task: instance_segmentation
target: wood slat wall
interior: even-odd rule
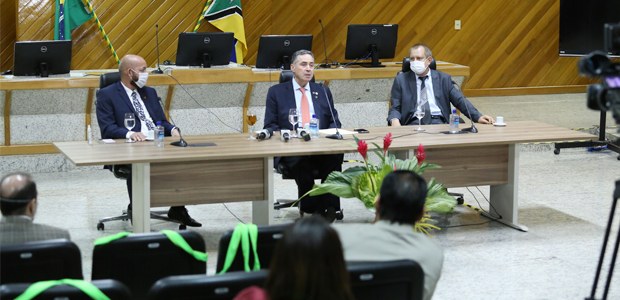
[[[467,89],[491,89],[495,88],[584,85],[592,82],[577,75],[577,58],[558,57],[559,20],[559,0],[515,0],[493,1],[478,0],[408,1],[378,0],[314,0],[310,7],[307,2],[278,0],[253,1],[245,0],[243,6],[246,35],[249,51],[245,62],[255,64],[260,34],[279,34],[310,33],[314,35],[313,49],[319,62],[325,58],[323,39],[318,19],[322,19],[324,25],[329,59],[343,62],[347,25],[357,23],[396,23],[400,25],[396,59],[407,56],[409,46],[416,42],[425,42],[432,48],[437,59],[471,66],[471,76],[467,83]],[[161,0],[90,0],[120,57],[130,52],[141,55],[153,66],[156,60],[154,36],[156,23],[160,28],[161,60],[175,60],[178,33],[192,30],[205,1],[201,0],[171,1]],[[73,31],[74,49],[72,69],[116,68],[116,64],[99,33],[94,22],[91,21]],[[16,40],[52,39],[53,31],[54,0],[19,0],[17,9]],[[3,41],[1,51],[4,62],[11,46]],[[199,31],[216,31],[213,26],[204,22]],[[454,19],[462,20],[462,31],[454,30]],[[2,9],[2,26],[11,11]],[[2,0],[2,4],[12,1]]]

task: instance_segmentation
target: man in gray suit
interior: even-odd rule
[[[380,191],[380,195],[376,202],[376,222],[372,224],[337,224],[333,226],[338,233],[342,243],[346,261],[386,261],[404,259],[414,260],[421,266],[424,272],[424,299],[431,299],[437,282],[440,276],[443,263],[443,250],[436,242],[424,234],[415,232],[413,226],[424,215],[424,208],[427,191],[427,185],[424,179],[413,172],[404,170],[399,170],[389,174],[384,178]]]
[[[69,231],[47,225],[32,223],[37,209],[37,190],[36,185],[31,176],[25,173],[13,173],[7,175],[0,180],[0,208],[2,215],[0,222],[0,245],[17,244],[26,242],[53,239],[70,239]]]
[[[453,85],[451,76],[442,72],[430,69],[430,65],[433,59],[431,50],[425,44],[416,44],[410,50],[410,67],[412,71],[399,73],[394,81],[391,92],[391,107],[389,111],[387,120],[390,125],[395,126],[417,124],[418,120],[414,113],[417,109],[425,112],[421,124],[443,124],[448,123],[451,112],[451,104],[467,117],[471,116],[472,121],[484,124],[490,124],[494,122],[494,118],[482,114],[467,100],[459,89]]]

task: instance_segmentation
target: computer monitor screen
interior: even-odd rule
[[[260,37],[256,68],[277,68],[290,69],[291,57],[293,53],[299,50],[311,50],[312,46],[312,35],[308,34],[303,35],[264,35]]]
[[[345,53],[345,59],[358,60],[362,60],[371,59],[371,64],[366,66],[373,67],[381,67],[379,60],[381,58],[394,58],[397,41],[398,24],[352,24],[348,26]]]
[[[14,48],[14,61],[13,74],[17,76],[37,76],[46,77],[51,74],[65,74],[70,72],[72,49],[72,44],[71,40],[59,40],[57,41],[26,41],[16,42]]]
[[[207,68],[212,66],[225,65],[229,65],[234,43],[234,34],[231,32],[183,32],[179,34],[176,61],[176,66],[201,66]]]

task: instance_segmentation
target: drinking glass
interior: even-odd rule
[[[292,125],[293,126],[293,130],[291,134],[291,137],[297,137],[295,125],[297,125],[299,121],[300,117],[300,112],[296,109],[293,108],[289,110],[289,121]]]
[[[135,115],[132,113],[127,113],[125,114],[124,123],[125,127],[130,131],[135,127],[136,120],[135,119]],[[126,141],[127,143],[131,143],[136,142],[129,137]]]
[[[247,111],[246,119],[247,117],[247,122],[250,127],[249,128],[249,135],[248,140],[254,140],[255,138],[253,135],[253,126],[257,121],[257,117],[254,113],[248,112]]]
[[[425,115],[425,111],[423,110],[416,110],[414,114],[414,116],[418,118],[419,122],[419,125],[417,129],[415,129],[415,131],[422,132],[426,130],[421,127],[421,121],[422,119]]]

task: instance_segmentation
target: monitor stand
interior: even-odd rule
[[[203,68],[210,68],[211,66],[211,59],[209,53],[203,53],[202,56],[202,64]]]
[[[46,62],[43,62],[39,63],[39,73],[41,77],[49,77],[49,72],[48,67]]]
[[[379,61],[377,48],[375,44],[373,44],[369,46],[369,50],[371,59],[371,63],[369,64],[360,64],[360,66],[365,67],[372,68],[385,67],[385,65],[381,64]]]

